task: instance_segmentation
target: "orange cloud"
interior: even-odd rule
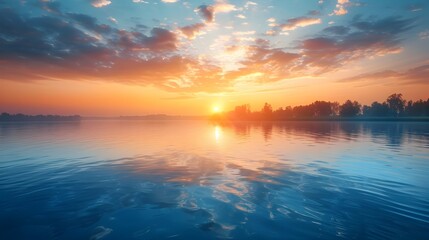
[[[286,23],[285,24],[281,24],[280,27],[283,31],[288,31],[297,29],[299,27],[303,27],[312,25],[316,24],[320,24],[322,22],[320,18],[304,17],[298,17],[296,18],[288,19]]]
[[[104,7],[111,4],[111,1],[107,0],[92,0],[91,3],[91,5],[97,8]]]
[[[178,33],[193,39],[204,27],[204,22],[179,28],[180,33],[162,28],[153,28],[147,33],[143,31],[118,29],[108,25],[98,23],[96,19],[83,14],[57,13],[53,16],[22,17],[10,9],[0,9],[0,22],[6,22],[6,19],[15,19],[13,30],[9,28],[0,29],[0,71],[2,80],[28,81],[52,79],[111,81],[129,84],[148,85],[175,92],[221,92],[231,90],[236,81],[272,82],[300,76],[315,76],[340,69],[350,62],[365,58],[395,53],[401,50],[401,34],[413,28],[413,20],[396,17],[381,19],[368,19],[356,18],[347,26],[336,26],[327,28],[313,37],[297,40],[295,45],[288,49],[274,48],[268,40],[254,39],[255,31],[237,31],[230,35],[220,36],[211,45],[207,45],[212,52],[207,58],[199,55],[183,50]],[[288,29],[318,23],[317,18],[303,17],[287,20]]]
[[[429,72],[429,65],[422,65],[417,67],[409,69],[403,72],[400,72],[391,70],[387,70],[378,72],[368,73],[361,74],[353,77],[347,78],[340,80],[340,82],[355,82],[368,81],[372,81],[376,84],[376,80],[380,80],[393,79],[401,81],[402,83],[425,84],[429,84],[429,78],[428,80]]]

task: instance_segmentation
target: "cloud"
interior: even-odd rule
[[[162,2],[167,3],[175,3],[179,0],[161,0]]]
[[[298,48],[303,56],[302,61],[302,67],[316,69],[321,73],[337,69],[350,62],[358,59],[375,57],[400,52],[402,49],[400,45],[401,41],[401,35],[413,27],[414,19],[406,19],[399,17],[389,17],[384,19],[374,20],[364,20],[360,18],[354,18],[348,27],[329,27],[322,31],[322,35],[300,41]]]
[[[273,36],[277,35],[277,32],[273,30],[267,30],[265,33],[265,35],[269,36]]]
[[[392,70],[388,70],[370,73],[366,73],[355,76],[349,78],[341,79],[340,82],[354,82],[371,81],[375,83],[378,80],[384,80],[389,79],[398,80],[404,83],[412,83],[425,84],[429,84],[429,65],[420,65],[422,66],[415,67],[407,70],[403,72],[394,71]]]
[[[273,28],[269,29],[271,30],[266,31],[266,35],[271,36],[278,35],[279,33],[282,35],[289,35],[288,31],[292,31],[298,28],[322,23],[322,22],[321,18],[315,17],[313,11],[309,11],[309,16],[304,16],[293,18],[288,19],[281,24],[277,23],[276,19],[272,17],[268,19],[267,18],[268,26]]]
[[[148,36],[139,31],[129,31],[98,23],[96,19],[87,15],[70,13],[61,15],[36,17],[22,16],[10,9],[0,9],[0,63],[1,80],[27,81],[68,79],[77,81],[82,80],[111,81],[131,84],[150,85],[169,91],[186,92],[208,92],[223,91],[228,88],[229,82],[223,77],[221,68],[206,62],[202,63],[197,59],[187,56],[181,56],[177,51],[178,40],[176,34],[166,29],[160,28],[153,28]],[[8,23],[14,22],[13,26]]]
[[[107,19],[113,23],[117,24],[118,23],[117,19],[113,17],[110,17]]]
[[[200,13],[207,23],[210,23],[214,21],[216,13],[227,13],[233,11],[237,11],[237,9],[234,5],[229,3],[225,0],[217,0],[215,4],[213,5],[202,5],[198,7],[195,11]]]
[[[91,5],[97,8],[99,8],[104,7],[111,4],[111,1],[109,0],[91,0]]]
[[[390,70],[384,70],[386,71],[381,71],[377,72],[360,74],[352,77],[346,78],[339,80],[339,82],[352,82],[365,81],[369,79],[372,80],[385,79],[395,77],[396,77],[400,74],[398,72]]]
[[[344,15],[348,13],[347,9],[345,8],[350,4],[349,0],[338,0],[336,5],[336,9],[334,9],[333,13],[330,15]]]
[[[256,45],[247,47],[247,56],[241,63],[242,67],[238,70],[229,73],[228,77],[235,78],[250,75],[254,81],[266,82],[267,81],[278,81],[283,79],[301,76],[317,76],[324,73],[340,70],[346,65],[354,61],[369,58],[395,53],[401,51],[401,44],[402,34],[414,27],[414,20],[397,17],[390,17],[382,19],[363,19],[358,17],[353,19],[348,26],[331,26],[326,28],[312,37],[298,41],[295,51],[289,52],[283,49],[270,48],[268,41],[258,40]],[[255,70],[259,73],[255,79]]]
[[[359,2],[352,2],[349,0],[337,0],[336,8],[334,9],[332,13],[329,14],[329,16],[337,15],[338,16],[344,15],[348,13],[348,12],[347,8],[355,6],[354,7],[362,6],[366,5],[366,4]]]
[[[130,31],[122,30],[116,30],[116,28],[112,34],[110,34],[109,39],[104,39],[108,41],[108,46],[116,47],[116,50],[121,50],[120,53],[133,55],[134,54],[157,54],[161,52],[171,52],[177,50],[178,39],[174,33],[168,30],[160,28],[153,28],[151,31],[151,36],[147,36],[139,32]]]
[[[320,18],[306,17],[299,17],[295,18],[292,18],[287,20],[286,23],[278,25],[284,31],[288,31],[297,29],[299,27],[303,27],[312,25],[316,24],[320,24],[322,22]]]
[[[413,12],[417,12],[423,10],[423,5],[421,4],[412,4],[408,6],[407,6],[406,10]]]
[[[168,30],[161,28],[153,28],[151,31],[152,36],[150,37],[145,37],[142,42],[144,47],[148,48],[151,51],[173,51],[177,49],[177,39],[176,35],[172,32]]]
[[[30,81],[45,80],[60,80],[64,79],[80,81],[106,81],[148,86],[154,86],[172,92],[213,92],[224,91],[228,88],[229,83],[223,79],[221,69],[215,66],[206,65],[202,66],[197,60],[178,56],[164,57],[152,57],[148,59],[128,58],[114,58],[109,53],[104,57],[95,55],[84,58],[80,57],[77,61],[72,59],[58,63],[51,63],[39,61],[28,60],[24,63],[17,61],[8,61],[0,65],[0,70],[2,73],[0,80]],[[16,75],[19,68],[20,74]]]
[[[320,16],[321,14],[321,12],[317,10],[312,10],[308,12],[308,15],[313,16]]]
[[[326,28],[322,31],[325,33],[335,35],[344,35],[348,33],[349,33],[350,29],[349,27],[341,26],[331,26]]]
[[[255,2],[249,1],[247,1],[244,6],[245,9],[249,9],[251,6],[255,6],[259,5]]]
[[[76,28],[79,26],[83,27],[97,34],[106,34],[111,32],[112,28],[108,25],[102,24],[98,24],[96,18],[83,14],[72,13],[68,13],[64,15],[65,19],[63,19],[59,18],[58,20],[65,26],[69,28]],[[32,19],[30,19],[26,21],[29,26],[33,25]],[[66,22],[71,19],[74,24],[68,23]],[[49,28],[49,26],[41,26],[41,28]],[[43,17],[40,19],[44,19]],[[55,30],[57,29],[52,29]]]
[[[240,14],[236,15],[236,17],[242,19],[246,19],[246,15],[245,17],[243,14]]]
[[[201,31],[205,28],[205,24],[201,23],[198,23],[191,25],[180,28],[180,31],[189,39],[194,39],[197,35],[201,33]]]
[[[421,40],[424,40],[429,39],[429,30],[425,30],[425,31],[420,32],[418,35]]]
[[[231,90],[236,83],[241,81],[272,82],[300,76],[316,76],[327,72],[339,70],[352,61],[393,53],[401,50],[402,35],[414,26],[414,20],[400,17],[390,17],[382,19],[355,17],[345,26],[331,26],[312,36],[296,41],[296,45],[286,48],[274,48],[268,40],[254,39],[255,31],[237,31],[227,36],[229,40],[219,44],[219,51],[226,54],[217,59],[217,51],[209,58],[180,51],[180,34],[190,39],[201,33],[206,24],[198,23],[180,28],[175,32],[166,28],[152,28],[137,25],[128,29],[120,29],[113,25],[102,24],[95,18],[84,14],[55,12],[47,12],[43,15],[35,16],[22,14],[9,8],[0,8],[0,80],[30,81],[52,79],[111,81],[130,84],[149,85],[175,92],[214,92]],[[290,24],[289,29],[310,24],[309,16],[290,20],[284,24]],[[426,73],[424,68],[414,70],[407,73]]]
[[[256,33],[256,31],[240,31],[236,32],[233,32],[233,35],[239,36],[250,35],[255,35]]]
[[[227,13],[232,11],[236,11],[238,9],[235,6],[235,5],[229,3],[225,0],[217,0],[214,6],[214,9],[215,13]]]
[[[59,2],[52,1],[48,0],[39,0],[33,4],[38,7],[39,7],[44,10],[51,13],[60,13],[60,6]]]
[[[195,10],[200,13],[207,23],[213,22],[214,18],[214,7],[209,5],[201,5]]]
[[[272,49],[266,40],[258,39],[255,45],[247,46],[247,56],[241,63],[242,67],[235,71],[232,71],[227,74],[227,78],[238,79],[250,79],[245,77],[247,76],[251,77],[252,81],[265,82],[271,82],[278,81],[293,75],[293,67],[297,64],[297,60],[300,58],[300,54],[286,52],[280,49]]]

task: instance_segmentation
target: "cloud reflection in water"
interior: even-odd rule
[[[1,125],[2,145],[1,149],[0,198],[0,233],[8,238],[25,239],[29,236],[46,239],[57,238],[66,239],[87,238],[100,236],[104,239],[127,238],[179,238],[183,239],[246,238],[282,239],[286,234],[292,238],[307,238],[334,239],[347,238],[398,239],[403,238],[424,239],[429,222],[429,208],[427,184],[429,129],[427,125],[416,123],[321,123],[251,124],[241,123],[213,126],[204,122],[153,123],[147,122],[115,123],[98,123],[84,122],[74,127],[66,124],[38,125]]]

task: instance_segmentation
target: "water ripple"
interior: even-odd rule
[[[428,239],[429,219],[429,191],[427,187],[429,166],[428,138],[429,126],[419,124],[389,125],[350,123],[292,123],[285,125],[228,126],[223,126],[222,133],[211,140],[212,125],[180,123],[182,128],[193,135],[188,139],[177,138],[177,134],[171,134],[177,127],[174,123],[157,125],[138,124],[123,126],[82,123],[78,126],[2,126],[2,144],[0,148],[0,239],[219,239],[282,239],[286,236],[292,239]]]

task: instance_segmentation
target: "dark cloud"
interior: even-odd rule
[[[398,80],[403,83],[429,84],[429,65],[423,65],[413,68],[406,70],[408,71],[400,72],[391,70],[387,70],[378,72],[368,73],[361,74],[353,77],[347,78],[340,80],[340,82],[358,82],[367,81],[378,82],[375,80],[380,80],[393,79]]]
[[[115,33],[110,41],[112,46],[115,46],[118,50],[122,50],[122,54],[128,55],[131,54],[136,53],[140,54],[142,52],[150,53],[165,52],[171,52],[177,49],[177,39],[176,35],[168,30],[160,28],[153,28],[151,31],[151,36],[147,36],[139,32],[122,30],[115,30]]]
[[[48,11],[39,16],[35,15],[25,15],[4,6],[0,10],[0,80],[30,81],[34,80],[57,79],[114,81],[134,84],[151,85],[171,91],[184,92],[206,92],[227,91],[237,79],[248,76],[253,80],[261,82],[276,81],[292,77],[317,75],[325,72],[336,71],[352,61],[401,51],[402,34],[414,27],[414,20],[400,17],[392,17],[381,19],[356,17],[347,26],[334,26],[326,28],[318,34],[297,42],[295,48],[284,49],[271,47],[269,40],[258,39],[251,45],[228,46],[227,50],[234,51],[239,49],[247,53],[234,70],[227,72],[222,68],[196,57],[184,56],[178,51],[179,39],[175,32],[161,28],[149,28],[145,26],[136,26],[127,30],[100,23],[96,18],[84,14],[66,13],[59,11]],[[290,24],[284,27],[288,29],[318,23],[317,18],[304,17],[292,19],[284,24]],[[198,23],[180,28],[181,33],[192,39],[207,23]],[[427,80],[422,75],[427,73],[427,66],[411,70],[405,74],[419,83]],[[213,7],[203,5],[198,8],[200,13],[204,16],[207,22],[213,21],[214,13]],[[404,73],[390,73],[394,76]]]
[[[76,23],[77,24],[89,30],[100,34],[104,34],[108,33],[112,31],[112,29],[109,25],[103,24],[98,24],[97,19],[93,17],[84,14],[68,13],[67,12],[66,16],[71,19],[75,21]]]
[[[351,61],[364,58],[384,55],[401,51],[401,35],[413,27],[414,19],[407,19],[400,17],[390,17],[382,19],[362,19],[359,17],[352,20],[349,26],[343,27],[328,28],[323,31],[321,35],[301,41],[298,47],[302,54],[302,68],[313,68],[317,69],[316,74],[338,69]]]
[[[152,28],[150,37],[138,32],[119,30],[104,24],[99,24],[95,18],[82,14],[69,13],[58,16],[45,16],[25,18],[10,9],[5,8],[0,10],[0,46],[1,58],[33,59],[38,60],[43,60],[43,58],[64,58],[90,54],[97,50],[106,51],[113,51],[118,43],[122,43],[123,52],[131,52],[137,49],[143,49],[147,52],[175,51],[177,47],[177,39],[174,33],[168,30],[160,28]]]
[[[149,27],[143,24],[136,24],[136,26],[132,28],[135,29],[137,31],[147,31],[145,30],[149,29]]]
[[[338,35],[344,35],[348,33],[349,33],[350,29],[349,27],[341,26],[331,26],[324,29],[323,32],[327,34]]]
[[[351,26],[356,28],[358,30],[362,31],[362,33],[379,33],[393,35],[407,31],[414,27],[413,23],[415,22],[415,19],[411,19],[403,18],[399,16],[393,16],[382,19],[377,20],[371,19],[363,19],[359,15],[352,20]]]
[[[59,2],[47,0],[39,0],[35,2],[34,5],[48,12],[53,13],[57,13],[57,14],[61,13],[60,9],[60,5]]]
[[[173,51],[177,49],[177,39],[176,35],[172,32],[168,30],[160,28],[154,28],[150,31],[152,36],[145,38],[144,43],[145,46],[151,51]]]
[[[22,18],[13,11],[9,9],[2,9],[0,12],[0,24],[1,28],[0,37],[0,59],[6,60],[15,59],[27,60],[32,59],[44,61],[47,60],[56,60],[74,56],[84,53],[91,53],[103,47],[98,44],[96,39],[80,30],[68,22],[59,18],[48,16],[37,17],[28,19]]]
[[[413,12],[415,12],[420,11],[424,9],[424,6],[421,4],[411,4],[407,6],[406,9],[407,10]]]
[[[213,6],[209,5],[202,5],[197,8],[197,11],[202,15],[206,22],[213,22],[214,18],[215,10]]]
[[[196,35],[204,29],[205,25],[206,24],[198,23],[196,24],[195,24],[187,26],[180,28],[180,30],[187,38],[191,39],[195,38]]]
[[[217,91],[227,88],[227,82],[223,80],[221,68],[207,64],[201,66],[199,62],[191,58],[179,56],[176,52],[178,41],[176,34],[166,29],[158,28],[153,28],[148,35],[135,31],[120,30],[104,24],[99,24],[95,18],[82,14],[76,14],[46,15],[38,17],[25,17],[10,9],[4,8],[0,10],[0,70],[1,74],[0,79],[5,80],[27,81],[51,79],[90,80],[119,81],[125,83],[152,85],[171,91]]]
[[[295,50],[289,52],[284,49],[274,49],[270,47],[269,42],[258,40],[258,44],[248,47],[248,54],[245,60],[240,63],[243,65],[239,70],[229,73],[228,76],[234,78],[252,74],[256,72],[262,73],[258,80],[261,81],[276,81],[291,77],[306,76],[314,76],[341,69],[352,61],[399,52],[401,49],[402,34],[414,27],[414,19],[407,19],[400,17],[390,17],[382,19],[364,19],[357,17],[350,22],[347,26],[334,26],[326,28],[313,37],[298,41]],[[290,22],[291,26],[297,23],[302,21],[295,20]],[[408,73],[409,74],[419,72],[420,68]],[[420,79],[421,73],[411,79]],[[385,77],[387,73],[383,73]]]
[[[321,12],[317,10],[311,10],[313,11],[309,11],[307,14],[307,15],[312,16],[320,16],[321,14]]]

